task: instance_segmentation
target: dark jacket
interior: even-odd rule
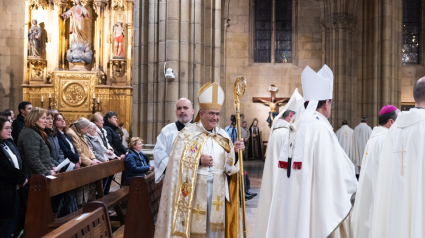
[[[20,156],[18,150],[12,140],[5,140],[4,144],[8,146],[9,148],[17,158],[20,169],[15,168],[14,164],[8,152],[6,152],[4,147],[0,144],[0,212],[0,221],[14,219],[16,219],[16,202],[17,189],[17,185],[23,185],[27,178],[24,172],[23,167],[22,161]]]
[[[24,126],[25,122],[24,121],[25,119],[20,113],[13,122],[12,125],[13,128],[12,133],[12,137],[15,143],[16,144],[17,144],[20,133]]]
[[[124,154],[128,151],[127,150],[124,146],[117,131],[118,127],[108,122],[110,121],[105,120],[104,123],[104,127],[102,127],[106,130],[107,134],[107,137],[108,141],[113,148],[114,150],[115,155],[120,156],[123,154]]]
[[[53,134],[49,135],[49,133],[47,138],[51,146],[51,150],[52,149],[50,154],[51,156],[51,161],[55,167],[65,160],[63,152],[60,147],[58,140],[58,138]]]
[[[72,162],[74,163],[78,163],[80,158],[79,157],[78,153],[75,147],[74,148],[74,152],[72,152],[70,144],[67,142],[65,138],[67,138],[72,144],[73,142],[70,137],[66,134],[62,134],[61,132],[57,132],[57,134],[56,134],[60,148],[62,151],[66,160],[66,158],[68,159]]]
[[[127,184],[129,184],[132,177],[136,176],[140,176],[144,177],[149,170],[150,167],[149,160],[146,155],[142,152],[140,152],[140,157],[135,150],[130,149],[125,159],[125,170],[126,180]]]
[[[51,175],[51,169],[52,165],[50,157],[50,152],[49,148],[41,136],[34,130],[25,126],[24,126],[21,132],[17,143],[22,160],[25,165],[26,169],[26,173],[29,179],[33,174]]]

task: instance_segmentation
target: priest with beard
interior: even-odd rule
[[[372,133],[372,130],[370,126],[368,126],[367,121],[368,121],[367,117],[362,117],[361,123],[355,127],[353,135],[353,147],[352,158],[351,158],[356,167],[356,172],[357,178],[361,168],[364,151],[367,143]]]
[[[279,158],[279,169],[273,195],[266,237],[279,237],[314,238],[335,237],[350,237],[349,230],[349,215],[352,207],[350,200],[356,190],[357,182],[355,175],[354,166],[340,145],[331,125],[327,119],[331,116],[333,88],[333,74],[329,67],[324,65],[321,70],[317,73],[307,66],[302,73],[301,78],[306,110],[299,122],[295,121],[293,128],[286,143],[282,148]]]
[[[283,146],[288,144],[287,140],[289,139],[290,123],[293,123],[293,117],[295,120],[295,115],[299,115],[299,112],[304,110],[303,105],[304,101],[302,96],[299,93],[296,88],[285,108],[273,121],[268,142],[267,150],[262,179],[260,195],[258,205],[255,233],[254,237],[258,238],[262,238],[266,236],[267,226],[269,219],[270,212],[270,207],[272,200],[274,186],[277,182],[277,173],[280,153]]]
[[[162,129],[160,134],[158,135],[156,144],[153,150],[155,169],[155,180],[158,184],[164,177],[169,157],[173,143],[179,131],[181,131],[184,127],[192,122],[194,111],[191,100],[184,98],[182,98],[177,101],[176,105],[176,109],[175,113],[178,120],[176,122],[169,124]]]
[[[395,106],[387,105],[382,108],[379,113],[379,126],[373,128],[372,134],[366,145],[365,152],[363,156],[363,160],[362,169],[360,173],[359,183],[356,195],[352,218],[352,227],[355,238],[372,238],[371,229],[373,214],[374,198],[376,179],[378,175],[379,159],[384,141],[389,130],[395,122],[400,111]]]
[[[372,228],[372,237],[399,238],[408,238],[425,237],[424,223],[425,217],[424,200],[425,202],[425,162],[424,164],[425,153],[425,76],[416,82],[413,91],[413,95],[415,102],[415,107],[406,112],[399,114],[395,123],[389,130],[385,139],[379,161],[378,175],[376,185],[376,195],[374,200],[374,204]]]

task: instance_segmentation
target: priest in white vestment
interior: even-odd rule
[[[419,80],[415,85],[413,91],[413,96],[415,100],[415,107],[406,112],[400,113],[395,123],[389,130],[385,140],[379,162],[378,176],[376,184],[376,193],[374,202],[374,206],[372,228],[372,237],[399,238],[414,238],[425,237],[425,228],[424,224],[425,218],[425,162],[424,164],[425,153],[425,77]]]
[[[267,229],[274,186],[277,181],[277,173],[279,160],[279,156],[282,146],[288,144],[287,141],[289,138],[289,125],[292,121],[292,118],[297,114],[299,110],[304,110],[303,105],[304,101],[301,95],[299,94],[298,89],[296,89],[288,102],[285,108],[273,121],[268,142],[266,159],[264,165],[260,195],[257,210],[256,224],[254,237],[261,238],[266,236]]]
[[[177,121],[169,124],[163,128],[157,138],[157,141],[153,150],[154,161],[155,167],[155,182],[158,183],[163,179],[167,165],[172,146],[175,139],[179,131],[181,131],[184,127],[192,122],[194,111],[191,100],[184,98],[182,98],[177,101],[175,114],[176,112]]]
[[[331,114],[333,89],[333,73],[326,65],[317,73],[307,66],[301,76],[303,90],[306,109],[303,116],[292,125],[287,144],[282,146],[279,156],[279,167],[273,195],[266,237],[273,238],[277,237],[302,238],[349,237],[349,214],[352,208],[350,200],[356,190],[357,182],[355,175],[354,166],[340,145],[331,125],[328,120]]]
[[[179,132],[173,144],[167,167],[167,171],[165,175],[155,232],[155,238],[180,237],[195,238],[199,237],[218,238],[237,237],[240,225],[238,217],[240,213],[239,204],[239,190],[237,185],[238,163],[235,157],[235,151],[244,150],[243,140],[235,142],[234,146],[228,134],[218,125],[220,117],[220,110],[224,101],[224,92],[218,83],[207,83],[198,91],[199,112],[194,124],[187,125],[184,129]]]
[[[343,120],[342,125],[342,127],[336,131],[336,135],[341,146],[346,153],[349,158],[352,159],[353,145],[353,132],[354,130],[349,127],[348,124],[347,120]]]
[[[351,158],[353,162],[356,166],[356,172],[357,176],[359,174],[365,147],[372,133],[372,130],[370,126],[368,126],[367,121],[367,117],[362,117],[361,123],[355,127],[353,135],[353,149],[352,158]]]
[[[352,221],[352,226],[354,238],[372,238],[371,228],[372,224],[375,192],[376,179],[378,175],[379,162],[379,158],[381,154],[383,144],[389,129],[393,125],[397,118],[397,116],[400,111],[394,106],[390,105],[386,105],[380,110],[379,117],[379,126],[373,128],[372,134],[366,145],[366,147],[363,159],[362,169],[360,173],[359,183],[356,195],[355,203],[353,208]]]

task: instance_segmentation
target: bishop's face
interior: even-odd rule
[[[212,109],[206,109],[205,112],[200,114],[200,118],[203,125],[206,130],[211,130],[216,127],[217,127],[220,119],[220,110]]]

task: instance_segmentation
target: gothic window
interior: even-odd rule
[[[403,36],[402,57],[403,64],[419,64],[419,50],[420,46],[419,44],[419,40],[421,25],[421,5],[420,0],[403,0]]]
[[[292,0],[255,0],[254,31],[254,62],[259,63],[268,63],[272,62],[279,63],[292,63]],[[275,18],[271,17],[275,14]]]

